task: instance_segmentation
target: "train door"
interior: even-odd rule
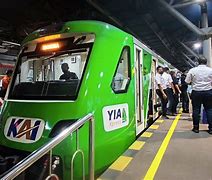
[[[135,45],[134,51],[135,57],[135,83],[136,81],[135,89],[136,95],[135,93],[136,98],[135,96],[136,115],[136,135],[137,135],[142,131],[144,130],[144,116],[143,97],[142,88],[143,90],[142,76],[142,72],[143,54],[143,50],[139,47]]]

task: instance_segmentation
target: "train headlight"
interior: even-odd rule
[[[52,138],[58,135],[59,134],[68,127],[76,122],[78,120],[62,120],[58,122],[53,128],[49,135],[50,138]]]
[[[60,49],[61,46],[59,42],[54,42],[50,43],[42,44],[41,49],[43,51],[47,51],[56,50]]]

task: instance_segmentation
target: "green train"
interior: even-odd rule
[[[109,24],[97,21],[74,21],[66,23],[51,25],[31,33],[24,41],[22,47],[6,97],[2,112],[0,124],[0,135],[1,139],[0,144],[0,173],[4,172],[16,162],[23,158],[47,142],[61,132],[62,129],[75,122],[89,113],[93,113],[95,120],[95,175],[97,176],[101,173],[112,163],[134,142],[136,138],[148,125],[153,119],[157,118],[158,114],[153,107],[156,103],[157,99],[154,87],[154,82],[155,70],[158,63],[168,64],[168,63],[133,36]],[[74,179],[82,179],[81,157],[78,157],[75,162],[74,172],[70,171],[71,158],[76,149],[76,142],[75,133],[53,149],[53,154],[55,158],[59,158],[55,172],[60,179],[70,179],[71,173],[74,173]],[[26,172],[25,179],[45,179],[46,172],[44,172],[46,159],[42,158]],[[80,146],[85,156],[85,171],[88,176],[88,124],[85,124],[80,130],[79,136]]]

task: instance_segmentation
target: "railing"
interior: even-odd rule
[[[76,131],[77,131],[77,140],[78,138],[78,129],[88,121],[89,121],[89,178],[90,180],[94,180],[94,118],[92,114],[89,114],[84,117],[80,119],[73,124],[68,127],[50,141],[42,146],[40,148],[33,152],[13,167],[5,173],[1,179],[2,180],[11,180],[18,176],[19,175],[38,160],[43,156],[49,152],[50,156],[50,161],[49,166],[50,164],[49,171],[49,177],[51,177],[51,170],[52,162],[51,164],[52,158],[52,149],[56,146],[71,134]],[[76,150],[75,155],[72,159],[73,162],[75,157],[78,151],[82,151],[77,148],[77,152]],[[73,174],[73,168],[71,164],[72,172]],[[83,175],[84,176],[84,172]]]

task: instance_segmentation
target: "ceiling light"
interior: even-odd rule
[[[198,49],[203,45],[199,42],[198,42],[193,45],[194,49]]]
[[[207,0],[195,0],[198,2],[205,2]]]

